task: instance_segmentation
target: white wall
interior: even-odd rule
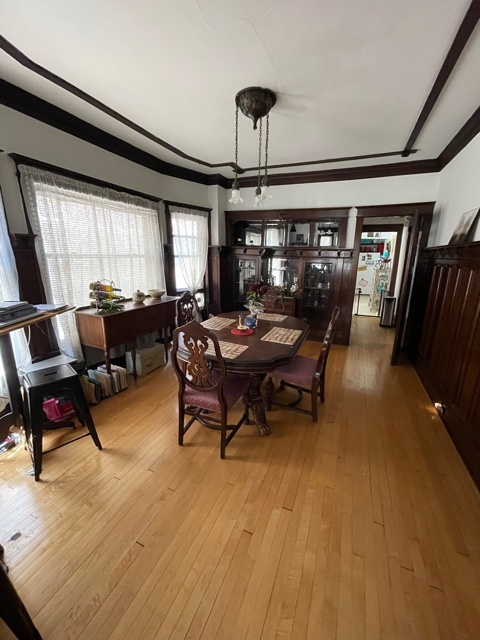
[[[440,172],[439,188],[435,199],[436,203],[434,215],[434,223],[430,237],[429,246],[436,246],[448,244],[454,229],[462,213],[480,207],[480,133]],[[480,240],[480,222],[478,222],[474,240]]]
[[[432,173],[346,181],[342,181],[275,186],[269,187],[272,198],[265,209],[344,207],[372,206],[376,205],[435,201],[438,184],[438,174]],[[251,210],[254,200],[254,188],[242,189],[242,195],[244,202],[240,207],[227,203],[227,209],[232,210],[240,209]]]
[[[132,162],[6,107],[0,105],[0,148],[7,153],[16,153],[44,162],[150,195],[169,200],[206,207],[210,206],[208,188],[204,185],[163,175]],[[15,172],[15,163],[4,154],[0,154],[0,184],[9,226],[11,232],[23,233],[27,231],[19,185]]]

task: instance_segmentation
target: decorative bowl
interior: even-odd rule
[[[148,289],[148,294],[153,298],[159,299],[165,294],[165,290],[157,289],[150,289],[149,291]]]

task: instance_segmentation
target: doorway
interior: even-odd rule
[[[386,220],[379,224],[378,221],[370,224],[365,219],[358,248],[359,258],[355,283],[353,315],[379,317],[382,312],[385,298],[389,297],[389,305],[396,304],[391,298],[396,298],[401,283],[397,281],[398,267],[404,256],[402,252],[402,244],[404,225],[398,224],[398,217],[391,220]]]

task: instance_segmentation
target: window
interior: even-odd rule
[[[21,180],[32,229],[39,239],[36,249],[48,302],[72,304],[78,306],[89,304],[89,282],[104,279],[113,280],[123,296],[128,297],[137,289],[165,288],[163,249],[159,224],[159,206],[157,202],[72,179],[36,168],[20,166]],[[57,340],[64,351],[79,358],[81,352],[73,314],[63,314],[56,319]]]
[[[14,256],[9,237],[2,199],[0,198],[0,301],[12,301],[19,300],[19,293],[18,278]],[[18,366],[23,366],[30,361],[30,356],[24,331],[18,330],[10,333],[16,362]],[[8,395],[7,386],[4,373],[2,360],[0,356],[0,412],[4,409],[8,401]]]
[[[188,290],[196,294],[200,306],[204,306],[204,278],[207,265],[209,232],[209,212],[177,205],[167,204],[167,210],[170,214],[174,263],[174,278],[175,288],[177,292]]]

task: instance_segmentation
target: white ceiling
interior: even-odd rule
[[[277,103],[270,113],[270,164],[293,163],[398,151],[404,147],[467,10],[471,0],[197,0],[24,0],[15,2],[0,0],[0,34],[29,58],[183,152],[211,163],[228,163],[234,160],[235,93],[251,85],[268,87],[277,93]],[[480,104],[478,73],[480,57],[480,29],[478,25],[414,147],[419,150],[408,161],[436,158]],[[30,70],[0,50],[1,77],[163,160],[199,171],[233,176],[231,167],[209,168],[183,159]],[[250,120],[239,114],[239,165],[253,168],[257,162],[257,139]],[[407,160],[397,157],[350,161],[276,170],[284,172],[384,164]]]

